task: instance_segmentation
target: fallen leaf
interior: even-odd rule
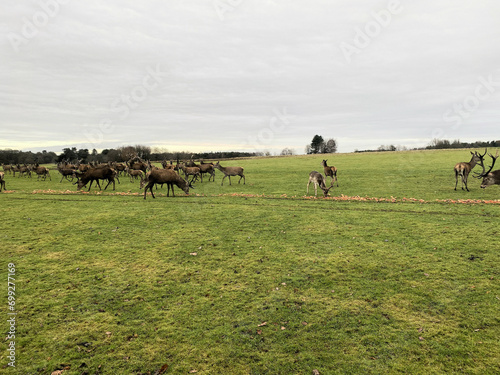
[[[260,324],[257,326],[260,327],[267,325],[267,322],[264,322]]]
[[[312,375],[320,375],[320,372],[316,369],[314,369],[312,373],[314,374]]]
[[[423,341],[424,339],[421,335],[419,338],[420,341]]]
[[[168,368],[168,364],[164,364],[160,369],[156,371],[154,375],[160,375],[164,373]]]
[[[191,254],[190,252],[190,255],[195,256],[197,256],[197,253],[196,252],[192,252]]]

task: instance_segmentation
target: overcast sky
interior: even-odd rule
[[[377,148],[382,145],[426,146],[433,138],[456,139],[467,141],[500,139],[499,125],[500,117],[500,2],[496,0],[473,1],[467,0],[371,1],[365,0],[224,0],[114,1],[41,0],[37,1],[3,1],[0,6],[1,57],[0,64],[0,148],[40,151],[44,149],[59,152],[66,147],[99,149],[139,144],[175,151],[267,150],[277,154],[286,146],[301,154],[315,134],[336,139],[340,152]]]

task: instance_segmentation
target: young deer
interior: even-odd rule
[[[333,184],[336,180],[337,182],[337,188],[339,185],[338,186],[337,172],[337,168],[334,166],[328,166],[327,164],[327,160],[322,160],[322,165],[324,168],[325,177],[327,178],[328,176],[331,177],[331,186],[333,186]]]
[[[468,163],[466,162],[461,162],[456,164],[454,168],[456,181],[455,188],[454,190],[456,190],[458,182],[458,176],[462,177],[461,178],[462,184],[462,190],[464,190],[464,184],[467,191],[469,191],[467,184],[468,176],[470,172],[482,158],[486,153],[486,151],[484,155],[481,155],[476,152],[469,152],[473,155],[471,159]]]
[[[312,181],[314,184],[315,192],[315,196],[317,196],[317,189],[318,185],[323,191],[324,197],[327,197],[328,195],[329,190],[333,187],[333,181],[329,188],[326,188],[325,181],[325,179],[322,174],[316,171],[312,171],[309,175],[309,180],[307,184],[307,194],[309,194],[309,186]]]
[[[216,168],[220,170],[220,171],[224,173],[224,177],[222,178],[221,187],[223,184],[223,182],[226,177],[229,177],[229,181],[231,186],[231,181],[230,177],[233,176],[241,176],[238,182],[239,184],[242,178],[244,179],[244,185],[246,181],[244,174],[243,173],[244,169],[241,167],[222,167],[219,162],[218,160],[217,162],[214,166],[214,168]]]

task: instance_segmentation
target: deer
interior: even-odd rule
[[[475,150],[474,154],[471,150],[472,159],[468,162],[461,162],[456,164],[454,168],[456,181],[455,187],[455,191],[457,190],[458,178],[460,175],[462,184],[462,190],[464,190],[464,184],[466,189],[469,193],[468,185],[467,187],[468,176],[471,171],[484,156],[486,153],[482,155],[478,154]]]
[[[202,176],[200,172],[200,168],[196,166],[187,166],[186,162],[179,165],[179,167],[184,173],[186,179],[187,181],[189,176],[193,176],[191,183],[196,180],[197,180],[199,176],[202,183]]]
[[[174,191],[174,185],[175,185],[182,189],[187,196],[189,193],[189,188],[194,188],[191,183],[182,178],[180,175],[173,170],[169,169],[153,169],[147,174],[146,179],[141,182],[141,188],[145,186],[144,195],[144,199],[146,199],[147,191],[149,189],[153,198],[155,198],[153,191],[153,186],[156,184],[167,184],[168,189],[167,196],[169,196],[170,188],[172,189],[173,196],[175,196]]]
[[[208,182],[209,181],[210,183],[210,179],[214,179],[212,180],[215,181],[215,173],[214,164],[212,163],[205,163],[202,159],[199,166],[201,175],[205,174],[206,173],[210,175]]]
[[[113,185],[113,190],[115,190],[115,177],[117,176],[117,172],[109,166],[104,166],[106,167],[89,169],[89,170],[79,175],[76,183],[77,185],[77,190],[81,190],[89,181],[90,183],[88,190],[89,192],[93,182],[95,181],[101,191],[101,187],[99,183],[100,179],[104,180],[108,180],[108,183],[104,189],[105,191],[111,182]]]
[[[220,171],[224,173],[224,177],[222,178],[221,187],[223,184],[223,182],[226,177],[229,177],[229,181],[231,186],[231,181],[230,177],[233,176],[241,176],[238,182],[239,184],[242,178],[244,179],[244,183],[245,185],[246,181],[244,174],[243,175],[244,169],[241,167],[223,167],[221,166],[219,161],[218,160],[216,164],[214,164],[214,168],[216,168],[220,170]]]
[[[37,175],[38,176],[37,180],[39,180],[41,176],[42,178],[43,176],[43,181],[45,181],[47,176],[51,179],[50,172],[49,174],[49,169],[43,166],[39,166],[38,164],[39,163],[35,164],[33,170]]]
[[[497,149],[496,155],[488,154],[492,159],[492,163],[488,171],[485,171],[484,161],[483,159],[484,155],[481,157],[480,164],[483,170],[483,172],[474,177],[483,178],[480,187],[484,189],[488,186],[493,185],[500,185],[500,170],[492,171],[496,161],[499,156],[499,152]]]
[[[148,164],[147,164],[141,160],[137,160],[137,157],[134,161],[134,159],[132,159],[126,163],[129,168],[135,170],[141,170],[145,173],[146,173],[148,168]]]
[[[5,175],[4,172],[0,172],[0,193],[2,190],[2,186],[5,191],[6,189],[5,179]]]
[[[141,170],[138,170],[130,169],[128,166],[125,171],[129,175],[130,179],[130,182],[133,182],[133,178],[137,180],[139,177],[142,182],[144,174],[145,173]]]
[[[27,175],[30,179],[31,177],[31,171],[25,163],[23,166],[21,166],[18,164],[17,166],[19,174],[18,178],[22,176]]]
[[[323,191],[324,197],[327,197],[328,195],[329,190],[333,187],[333,179],[329,188],[326,187],[325,183],[325,179],[322,174],[316,171],[312,171],[309,175],[309,179],[307,185],[307,194],[309,194],[309,186],[312,181],[314,184],[315,192],[315,196],[317,196],[317,187],[319,186]]]
[[[8,173],[12,174],[12,166],[8,164],[3,164],[2,162],[2,165],[4,172],[8,172]]]
[[[337,172],[337,168],[334,166],[328,166],[327,164],[327,160],[322,160],[322,165],[324,168],[325,178],[327,179],[329,176],[331,179],[331,186],[333,186],[333,184],[336,180],[337,182],[337,188],[339,185],[338,186]]]
[[[66,168],[61,165],[58,165],[57,168],[60,173],[61,173],[62,177],[60,181],[61,183],[64,178],[65,178],[68,180],[69,180],[69,176],[71,176],[71,181],[73,181],[73,179],[75,176],[76,172],[74,169]]]

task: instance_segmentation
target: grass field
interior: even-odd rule
[[[8,333],[7,264],[15,264],[16,369],[9,367],[5,340],[0,357],[0,373],[11,374],[293,374],[375,374],[498,374],[500,370],[500,262],[498,235],[500,211],[500,186],[479,189],[479,180],[470,178],[470,192],[454,189],[454,163],[471,159],[468,150],[327,155],[328,163],[339,168],[339,184],[327,199],[305,196],[308,172],[321,169],[323,155],[248,159],[220,163],[245,167],[246,184],[219,185],[223,174],[216,170],[216,182],[200,182],[188,197],[176,188],[176,197],[166,197],[166,187],[144,200],[137,184],[122,178],[115,191],[76,192],[76,187],[52,170],[52,182],[6,176],[7,192],[0,193],[1,274],[3,289],[4,332]]]

